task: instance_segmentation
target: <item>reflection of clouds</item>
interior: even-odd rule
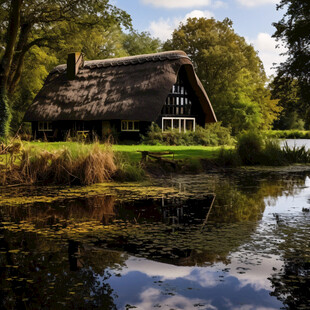
[[[160,290],[153,288],[149,288],[140,294],[141,303],[135,304],[136,309],[152,309],[156,305],[162,309],[177,309],[192,310],[193,308],[202,310],[217,310],[217,308],[213,306],[207,301],[196,298],[192,299],[187,298],[179,295],[171,296],[166,297],[166,296],[162,294]],[[198,305],[195,308],[194,305]]]
[[[273,268],[276,268],[278,270],[282,267],[283,263],[281,261],[279,256],[270,255],[269,254],[270,258],[258,256],[257,258],[262,262],[259,265],[255,264],[248,265],[242,264],[236,259],[232,259],[232,263],[230,267],[231,268],[230,275],[236,277],[239,281],[239,288],[242,288],[248,285],[250,285],[253,289],[257,291],[262,290],[272,290],[271,283],[268,279],[274,272]],[[237,273],[243,270],[241,269],[236,269],[241,267],[250,268],[250,270],[246,270],[244,274]]]
[[[194,268],[192,267],[181,267],[167,264],[153,261],[141,258],[139,259],[131,257],[126,261],[127,268],[122,270],[121,274],[124,275],[128,274],[129,272],[138,271],[145,274],[150,277],[161,277],[162,280],[173,280],[179,278],[183,278],[189,276]]]
[[[219,284],[218,275],[216,272],[208,270],[205,267],[204,269],[200,268],[195,268],[192,273],[186,277],[185,277],[187,280],[194,281],[200,284],[200,286],[205,287],[214,287],[218,285]]]
[[[176,266],[144,259],[138,259],[131,256],[126,262],[127,268],[122,270],[121,274],[124,275],[128,274],[128,273],[137,271],[145,274],[149,277],[158,277],[162,280],[174,280],[178,278],[182,278],[191,281],[195,282],[203,287],[214,287],[219,284],[218,275],[217,271],[211,271],[211,269],[206,267],[203,268],[199,267],[190,267]]]

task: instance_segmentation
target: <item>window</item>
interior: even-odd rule
[[[191,115],[191,110],[192,102],[190,97],[186,89],[184,82],[178,77],[177,83],[173,85],[171,90],[167,98],[166,99],[165,105],[163,106],[161,114],[166,115]]]
[[[122,120],[121,123],[121,131],[134,131],[138,132],[140,130],[139,127],[139,121],[126,120]]]
[[[176,118],[172,117],[163,117],[162,120],[162,132],[167,131],[172,129],[180,132],[193,131],[195,131],[195,118],[188,118],[180,117]]]
[[[52,131],[52,122],[38,122],[38,130],[41,131]]]

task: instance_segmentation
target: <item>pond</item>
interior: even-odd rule
[[[63,189],[52,188],[39,195],[37,188],[2,190],[0,206],[0,309],[231,309],[309,309],[310,293],[310,214],[309,210],[310,188],[309,172],[263,172],[242,170],[238,172],[181,176],[159,179],[151,186],[100,186],[78,197],[63,193]],[[12,200],[13,193],[18,196]]]
[[[298,148],[302,147],[303,145],[308,151],[310,148],[310,139],[283,139],[285,140],[281,140],[280,145],[283,146],[286,144],[291,148],[297,147]]]

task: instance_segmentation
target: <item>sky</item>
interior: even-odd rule
[[[187,18],[192,17],[203,17],[208,18],[213,17],[217,20],[221,21],[227,17],[233,21],[233,29],[241,36],[245,37],[248,43],[253,45],[259,56],[263,62],[265,70],[268,76],[274,74],[273,63],[281,63],[285,58],[279,54],[285,51],[283,47],[276,48],[277,43],[272,36],[276,29],[271,24],[280,20],[284,14],[283,10],[276,11],[276,5],[281,0],[113,0],[113,4],[124,10],[131,15],[134,29],[140,31],[148,31],[152,36],[164,41],[170,38],[174,29],[176,29],[181,22],[186,22]]]

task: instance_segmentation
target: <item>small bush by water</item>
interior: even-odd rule
[[[307,164],[310,163],[310,151],[303,146],[290,148],[286,143],[282,149],[279,142],[279,140],[267,138],[257,131],[248,131],[238,135],[236,149],[234,150],[222,150],[218,159],[218,164],[226,166],[237,166],[238,164],[247,165],[261,165],[278,166],[299,163]]]

